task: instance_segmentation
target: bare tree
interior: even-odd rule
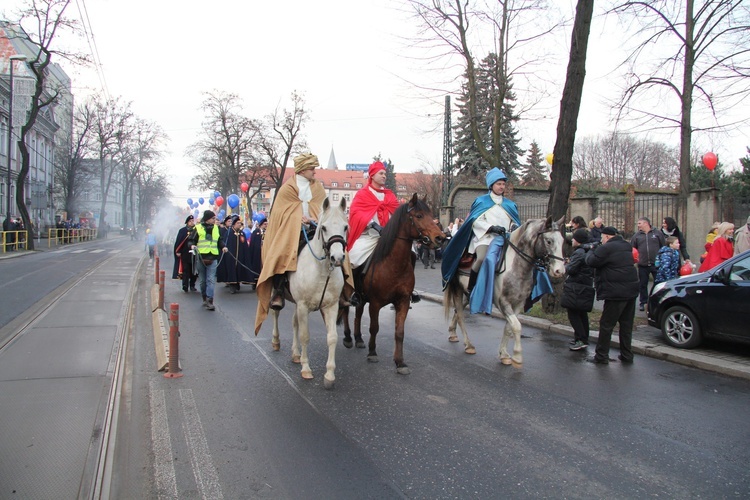
[[[30,167],[30,152],[25,140],[34,127],[40,112],[57,101],[61,93],[67,89],[50,85],[48,81],[48,71],[53,55],[81,60],[86,58],[72,54],[55,51],[53,47],[57,35],[62,31],[75,31],[76,27],[75,22],[66,17],[65,11],[71,0],[47,0],[40,2],[32,0],[29,6],[22,11],[20,21],[21,33],[7,26],[6,31],[29,42],[36,52],[28,61],[28,67],[34,76],[34,89],[26,115],[26,122],[22,125],[17,144],[21,155],[21,167],[18,173],[16,185],[16,195],[17,205],[25,227],[30,229],[32,225],[25,199],[25,186]],[[28,249],[34,249],[34,238],[27,238]],[[27,26],[34,29],[26,30]]]
[[[585,67],[589,36],[593,11],[594,0],[577,0],[576,13],[571,38],[571,46],[566,78],[561,101],[557,130],[557,137],[553,152],[554,156],[550,179],[550,200],[548,204],[547,215],[556,219],[567,213],[571,185],[572,169],[572,161],[577,123],[585,77]]]
[[[203,124],[203,135],[200,140],[188,147],[187,152],[199,169],[199,173],[191,181],[190,188],[218,190],[223,193],[238,192],[241,176],[259,164],[258,153],[258,143],[259,139],[258,124],[253,120],[242,115],[242,103],[239,96],[218,91],[208,92],[201,107],[206,115]]]
[[[750,91],[750,9],[740,0],[686,0],[678,2],[667,0],[625,1],[612,8],[628,24],[635,23],[641,27],[635,38],[639,42],[624,62],[628,81],[618,104],[620,117],[632,117],[643,131],[677,127],[680,137],[680,194],[685,203],[690,189],[691,142],[693,132],[701,130],[719,130],[738,126],[735,115],[726,111],[743,105]],[[699,112],[702,125],[694,125],[693,114]],[[668,106],[670,97],[677,106]],[[740,123],[748,123],[746,113]]]
[[[277,193],[283,182],[287,164],[292,156],[305,151],[307,144],[302,135],[302,129],[309,119],[309,115],[304,98],[301,94],[295,91],[291,95],[291,109],[280,109],[278,105],[273,114],[267,116],[264,122],[258,125],[259,139],[259,149],[262,155],[261,165],[266,165],[268,175]]]
[[[92,130],[94,122],[94,110],[92,102],[86,102],[75,110],[73,118],[74,124],[71,141],[58,146],[55,165],[55,194],[63,200],[63,208],[67,213],[79,213],[78,201],[91,180],[93,173],[84,160],[90,154],[92,143]]]
[[[156,214],[158,208],[169,196],[169,183],[165,171],[156,162],[146,162],[139,171],[136,181],[138,190],[138,202],[139,224],[145,224],[151,220],[152,216]]]

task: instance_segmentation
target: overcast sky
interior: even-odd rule
[[[442,159],[443,95],[426,96],[408,83],[440,80],[441,84],[457,77],[455,67],[432,72],[405,41],[415,30],[413,22],[394,8],[402,3],[392,0],[292,0],[256,1],[216,0],[209,2],[182,0],[82,0],[71,3],[68,14],[79,18],[79,5],[93,34],[106,85],[105,94],[131,101],[137,115],[158,123],[171,139],[165,159],[176,199],[205,194],[187,188],[195,169],[184,153],[200,132],[202,92],[218,89],[241,96],[247,117],[259,118],[272,112],[277,105],[287,105],[291,91],[303,92],[312,117],[304,132],[311,150],[327,166],[332,147],[340,169],[347,163],[369,163],[378,152],[393,160],[397,171],[412,171],[430,165],[438,168]],[[614,55],[621,37],[612,23],[594,19],[587,65],[587,77],[577,137],[608,132],[610,112],[602,102],[612,91],[611,72],[619,58]],[[548,53],[554,55],[543,67],[535,69],[550,94],[519,127],[522,149],[536,139],[544,154],[553,151],[560,93],[564,82],[570,27],[551,37]],[[725,163],[736,164],[750,142],[750,133],[732,136],[694,137],[694,146],[715,151]],[[74,91],[79,102],[90,92],[102,93],[100,81],[94,68],[76,68],[59,61],[74,80]],[[551,1],[561,18],[572,18],[574,1]],[[23,1],[9,0],[2,9],[7,13]],[[82,50],[89,51],[86,39],[77,42]]]

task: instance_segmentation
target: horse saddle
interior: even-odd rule
[[[458,270],[465,273],[469,273],[474,261],[476,260],[476,254],[467,252],[469,250],[465,250],[459,262]]]

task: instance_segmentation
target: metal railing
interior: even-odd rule
[[[2,253],[15,250],[27,250],[28,231],[25,230],[21,231],[2,231]]]
[[[48,248],[53,245],[75,243],[86,241],[95,240],[97,237],[97,229],[83,229],[75,228],[71,229],[59,228],[48,228]]]

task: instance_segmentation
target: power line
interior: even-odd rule
[[[109,100],[111,95],[108,88],[104,72],[93,31],[85,2],[85,0],[76,0],[76,3],[82,23],[83,28],[96,70],[98,79],[107,99]],[[81,8],[81,4],[83,5],[83,9]]]

